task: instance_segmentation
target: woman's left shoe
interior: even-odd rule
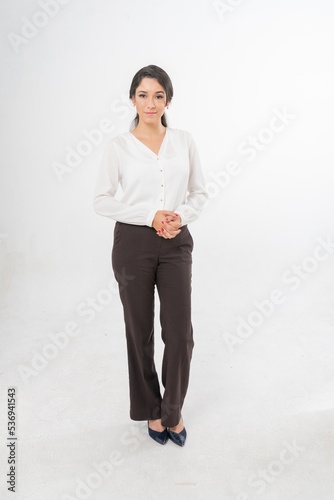
[[[184,427],[182,431],[180,433],[176,433],[168,429],[168,435],[171,440],[172,441],[177,445],[183,447],[185,444],[187,433],[185,427]]]

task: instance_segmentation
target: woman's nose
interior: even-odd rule
[[[155,99],[151,98],[152,99],[148,98],[147,105],[149,108],[154,108],[155,106],[154,100]]]

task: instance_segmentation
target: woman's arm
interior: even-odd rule
[[[205,181],[196,144],[191,134],[187,132],[189,152],[189,172],[188,195],[185,203],[175,208],[175,212],[179,214],[183,225],[189,224],[190,223],[197,219],[208,201],[208,193],[206,189]]]
[[[120,222],[138,225],[146,225],[151,226],[156,212],[156,210],[148,206],[145,200],[140,204],[133,206],[116,199],[115,197],[120,181],[120,170],[119,159],[114,145],[111,138],[107,144],[106,148],[103,154],[95,188],[93,203],[94,208],[97,213]]]

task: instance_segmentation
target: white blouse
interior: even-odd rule
[[[173,211],[180,215],[183,226],[197,219],[208,198],[199,157],[195,143],[191,134],[185,131],[167,127],[165,135],[158,154],[156,154],[130,132],[123,133],[113,138],[109,139],[103,155],[95,189],[94,202],[94,208],[97,213],[123,223],[152,226],[156,211],[164,209]],[[123,193],[120,201],[115,195],[120,185]]]

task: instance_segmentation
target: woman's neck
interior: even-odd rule
[[[144,124],[139,123],[133,130],[136,134],[144,137],[153,136],[157,136],[164,135],[166,128],[162,124],[154,125],[150,125]]]

